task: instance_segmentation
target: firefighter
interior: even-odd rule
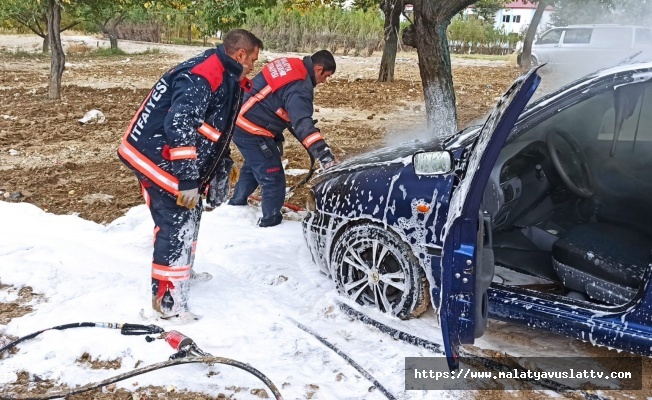
[[[282,220],[281,208],[285,200],[286,180],[281,158],[283,151],[283,132],[286,127],[321,164],[322,168],[328,168],[336,162],[335,158],[312,118],[313,114],[314,86],[325,82],[337,70],[334,56],[328,50],[322,50],[303,58],[280,58],[269,62],[253,80],[253,90],[245,95],[245,100],[237,120],[233,140],[245,160],[240,172],[240,176],[229,205],[247,205],[247,199],[260,184],[262,192],[262,217],[258,222],[259,227],[270,227],[280,224]]]
[[[188,287],[191,276],[203,203],[200,194],[209,193],[208,182],[224,183],[232,167],[229,146],[232,133],[245,91],[253,87],[246,76],[251,70],[264,44],[255,36],[246,30],[238,29],[229,32],[224,36],[222,44],[176,66],[165,73],[154,86],[129,124],[118,151],[119,158],[135,173],[155,224],[152,270],[152,307],[163,318],[198,319],[188,308]],[[217,205],[226,199],[207,199]]]

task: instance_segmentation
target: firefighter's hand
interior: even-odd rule
[[[337,163],[336,160],[331,160],[333,161],[326,162],[322,162],[321,165],[324,170],[328,169],[335,165]]]
[[[326,149],[328,150],[324,152],[320,158],[320,163],[321,167],[325,170],[330,168],[339,162],[339,161],[335,155],[329,150],[331,149]]]
[[[179,192],[176,203],[178,206],[185,207],[189,209],[194,209],[196,205],[199,200],[199,196],[198,187],[193,189],[189,189],[185,190]]]
[[[239,169],[236,165],[232,165],[232,166],[228,174],[228,178],[231,185],[235,185],[239,178],[240,172],[239,174]]]

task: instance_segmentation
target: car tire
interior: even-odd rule
[[[535,55],[531,55],[531,66],[529,67],[534,67],[539,65],[538,60]],[[520,67],[526,67],[523,65],[522,58],[522,53],[517,55],[517,65]]]
[[[371,224],[361,224],[348,227],[335,243],[331,259],[331,271],[339,293],[365,306],[370,305],[374,306],[382,312],[404,319],[414,318],[426,311],[430,300],[428,282],[423,269],[407,244],[397,235],[379,226]]]

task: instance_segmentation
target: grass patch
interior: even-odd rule
[[[40,50],[34,52],[26,51],[22,49],[8,50],[10,49],[0,49],[0,54],[14,58],[50,58],[50,53],[44,53]]]
[[[173,37],[168,40],[167,39],[169,38],[165,38],[167,43],[178,45],[183,45],[198,46],[205,47],[203,46],[209,47],[213,46],[213,41],[215,40],[208,40],[206,44],[204,44],[203,40],[197,40],[193,39],[191,43],[189,44],[187,38],[177,38]]]
[[[124,56],[128,54],[123,50],[119,48],[114,49],[110,48],[98,48],[90,53],[91,56],[101,57],[122,56]]]
[[[162,53],[162,52],[160,48],[147,48],[147,49],[141,52],[135,53],[133,54],[142,55],[157,55]]]
[[[90,53],[90,56],[99,57],[125,56],[130,55],[128,56],[137,55],[157,55],[163,52],[158,48],[148,48],[144,51],[132,53],[128,53],[123,50],[119,48],[115,49],[107,48],[100,48],[95,50]]]
[[[451,54],[451,58],[473,59],[477,60],[496,61],[508,61],[510,55],[495,55],[475,54]]]

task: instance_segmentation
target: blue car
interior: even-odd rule
[[[489,317],[544,329],[599,345],[652,356],[652,289],[649,285],[652,255],[652,62],[615,67],[592,74],[528,105],[541,79],[536,68],[518,79],[503,96],[483,126],[468,128],[445,140],[417,141],[375,151],[347,160],[314,179],[303,225],[304,235],[315,264],[335,281],[339,293],[361,304],[404,319],[418,316],[431,305],[439,312],[449,367],[458,368],[458,346],[472,343],[484,333]]]

